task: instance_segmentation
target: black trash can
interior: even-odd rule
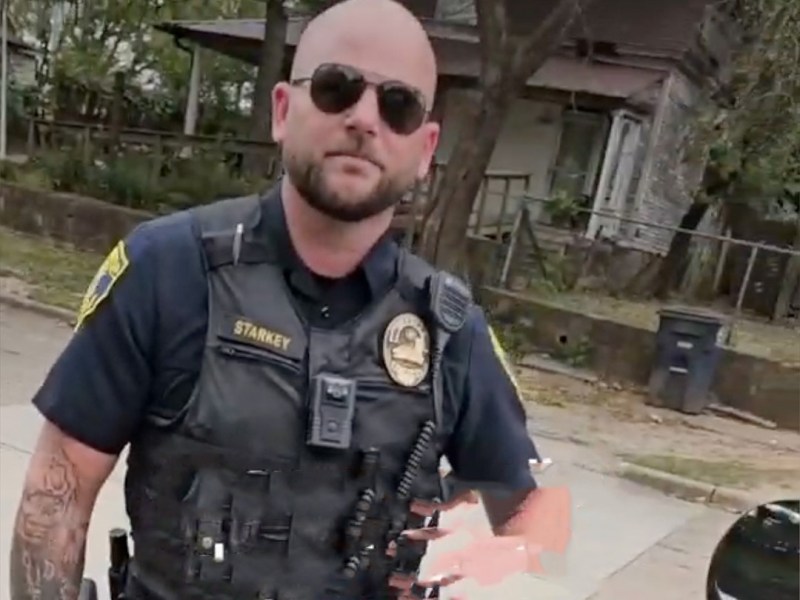
[[[650,377],[649,388],[652,404],[691,414],[698,414],[708,406],[710,393],[722,349],[719,343],[720,332],[726,321],[725,317],[712,312],[693,309],[669,308],[659,311],[660,322],[656,342],[655,363]]]

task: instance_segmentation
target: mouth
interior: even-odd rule
[[[383,169],[383,165],[378,162],[370,157],[365,155],[356,153],[340,152],[332,152],[325,155],[326,158],[342,158],[359,161],[366,162],[372,165],[381,170]]]

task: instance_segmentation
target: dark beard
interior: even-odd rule
[[[320,165],[302,159],[296,156],[284,155],[283,166],[292,184],[310,206],[334,220],[351,223],[359,222],[381,213],[400,202],[405,193],[411,189],[413,182],[406,184],[401,181],[389,179],[382,180],[373,192],[368,196],[355,203],[343,200],[337,193],[326,186]]]

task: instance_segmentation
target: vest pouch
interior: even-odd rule
[[[288,550],[291,517],[274,505],[268,493],[270,472],[249,471],[245,474],[236,474],[218,469],[205,469],[198,472],[183,501],[183,528],[186,547],[189,551],[187,570],[187,582],[233,591],[268,588],[276,584],[274,580],[281,571],[281,564]]]
[[[301,362],[271,351],[259,347],[223,341],[216,346],[218,353],[229,359],[258,364],[267,364],[276,366],[289,371],[294,374],[299,374],[301,370]]]
[[[204,469],[197,472],[182,502],[184,506],[182,527],[188,555],[187,574],[189,581],[200,582],[216,582],[229,581],[231,577],[230,552],[230,528],[232,497],[229,481],[220,470]]]

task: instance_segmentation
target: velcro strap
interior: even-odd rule
[[[239,263],[252,264],[274,262],[274,252],[270,245],[263,241],[242,239],[238,257],[235,256],[235,233],[226,232],[221,234],[208,234],[203,236],[202,241],[203,248],[210,270],[226,265],[233,264],[237,259]]]

